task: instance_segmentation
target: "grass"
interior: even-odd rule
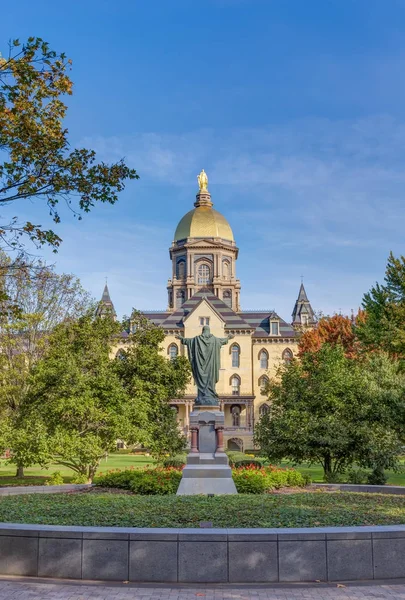
[[[329,493],[321,491],[285,494],[222,496],[213,497],[139,496],[114,493],[79,493],[44,495],[29,495],[0,498],[0,522],[49,524],[56,525],[146,527],[198,527],[201,521],[211,521],[214,527],[304,527],[370,525],[385,525],[405,523],[405,498],[392,495],[341,493]]]
[[[7,465],[5,460],[0,460],[0,486],[31,485],[43,485],[53,472],[60,471],[64,478],[65,483],[70,483],[75,474],[70,469],[56,464],[50,466],[48,470],[43,469],[38,466],[32,467],[25,469],[25,477],[20,479],[15,477],[15,469],[14,465]],[[113,454],[106,459],[102,459],[98,472],[104,472],[111,469],[125,469],[130,467],[141,468],[155,463],[154,458],[143,455]],[[304,465],[296,466],[291,463],[283,462],[280,466],[288,466],[296,468],[299,471],[310,476],[313,482],[323,482],[323,471],[321,467],[317,465],[309,466]],[[387,471],[389,485],[405,485],[405,470],[397,473],[391,471]],[[405,468],[405,463],[403,462],[404,470]]]

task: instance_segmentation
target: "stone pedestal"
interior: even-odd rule
[[[224,419],[224,413],[213,407],[196,407],[190,415],[191,447],[183,473],[177,495],[217,494],[237,494],[236,488],[232,478],[232,472],[228,462],[228,458],[224,451],[223,439]]]

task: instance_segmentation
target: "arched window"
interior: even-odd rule
[[[239,368],[240,364],[240,348],[238,344],[232,344],[231,349],[232,367],[237,368]]]
[[[266,404],[262,404],[259,409],[259,415],[262,416],[269,413],[270,409],[270,407]]]
[[[176,294],[176,308],[180,308],[184,302],[185,295],[184,291],[178,291]]]
[[[126,358],[126,354],[125,350],[121,349],[119,349],[116,354],[115,357],[116,359],[123,360]]]
[[[230,278],[230,265],[229,261],[225,260],[224,262],[223,260],[223,265],[222,269],[223,277],[224,279],[229,280]]]
[[[173,343],[169,346],[168,351],[169,358],[172,360],[176,358],[178,354],[178,349],[177,345]]]
[[[202,285],[206,285],[210,283],[210,269],[208,265],[207,264],[203,264],[198,267],[198,284]]]
[[[292,351],[288,348],[287,348],[283,351],[282,356],[282,360],[283,360],[285,364],[289,364],[292,360],[293,359],[293,355]]]
[[[238,438],[232,438],[228,440],[227,445],[228,450],[233,451],[238,451],[243,452],[243,440]]]
[[[225,290],[223,294],[223,299],[225,303],[226,304],[230,307],[232,308],[232,292],[229,290]]]
[[[233,375],[231,379],[231,383],[232,395],[240,395],[240,379],[237,375]]]
[[[182,259],[178,261],[177,266],[177,277],[180,279],[184,279],[186,274],[186,264],[184,259]]]
[[[264,376],[260,377],[259,382],[260,390],[261,394],[265,394],[269,383],[269,379],[267,376],[263,375]]]
[[[239,427],[240,425],[240,419],[241,407],[238,405],[233,405],[231,408],[232,422],[232,426],[235,427]]]
[[[268,355],[267,351],[263,349],[260,353],[259,356],[260,364],[260,368],[265,369],[269,368],[268,367]]]

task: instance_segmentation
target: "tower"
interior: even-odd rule
[[[106,282],[103,292],[102,297],[97,307],[96,312],[96,316],[103,318],[107,315],[111,315],[115,321],[116,317],[116,314],[114,306],[112,301],[110,295],[108,287]]]
[[[292,324],[294,328],[308,327],[312,327],[316,325],[316,320],[315,315],[309,300],[306,293],[303,283],[301,283],[298,296],[293,310],[292,317]]]
[[[176,229],[173,242],[169,251],[172,264],[172,276],[167,285],[168,295],[168,311],[173,311],[180,307],[183,303],[201,289],[205,289],[215,295],[222,300],[235,311],[240,311],[240,282],[236,277],[236,263],[238,252],[231,227],[225,217],[213,208],[213,204],[208,187],[208,177],[203,169],[198,177],[199,191],[196,196],[195,208],[186,214],[180,221]]]

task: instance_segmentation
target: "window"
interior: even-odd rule
[[[308,324],[308,315],[306,314],[301,314],[301,324],[305,326],[309,325]]]
[[[282,360],[283,360],[285,364],[289,364],[293,358],[293,354],[291,350],[288,348],[284,350],[282,354]]]
[[[200,326],[209,326],[210,322],[210,318],[208,317],[201,317],[199,318],[200,324]]]
[[[169,358],[172,360],[176,358],[178,354],[178,348],[176,344],[171,344],[168,349]]]
[[[259,409],[259,415],[262,416],[269,413],[270,409],[270,407],[266,404],[262,404]]]
[[[223,299],[225,303],[226,304],[230,307],[232,308],[232,293],[230,290],[226,290],[223,294]]]
[[[208,265],[204,264],[203,264],[199,266],[198,271],[198,284],[205,285],[209,284],[210,282],[210,269]]]
[[[120,360],[125,360],[126,356],[126,352],[123,349],[119,349],[116,354],[115,358],[116,358]]]
[[[240,425],[240,417],[241,409],[239,405],[233,405],[231,408],[232,422],[232,426],[235,427],[239,427]]]
[[[233,367],[238,368],[240,365],[240,349],[238,345],[237,344],[233,344],[231,348],[232,366]]]
[[[223,274],[223,278],[227,280],[230,279],[230,263],[227,261],[223,261],[223,270],[222,268]]]
[[[177,277],[180,279],[184,279],[186,274],[186,267],[185,260],[179,260],[179,262],[177,264]]]
[[[184,291],[178,291],[176,294],[176,308],[180,308],[184,302],[185,295]]]
[[[260,353],[259,357],[260,363],[260,368],[265,369],[269,368],[268,367],[268,354],[266,350],[262,350]]]
[[[271,324],[271,335],[279,335],[279,322],[277,321],[272,321]]]
[[[267,389],[267,384],[268,386],[269,381],[268,377],[264,375],[259,379],[259,383],[260,389],[261,394],[265,394]]]
[[[240,379],[238,376],[234,375],[231,379],[232,396],[233,395],[240,395]]]

